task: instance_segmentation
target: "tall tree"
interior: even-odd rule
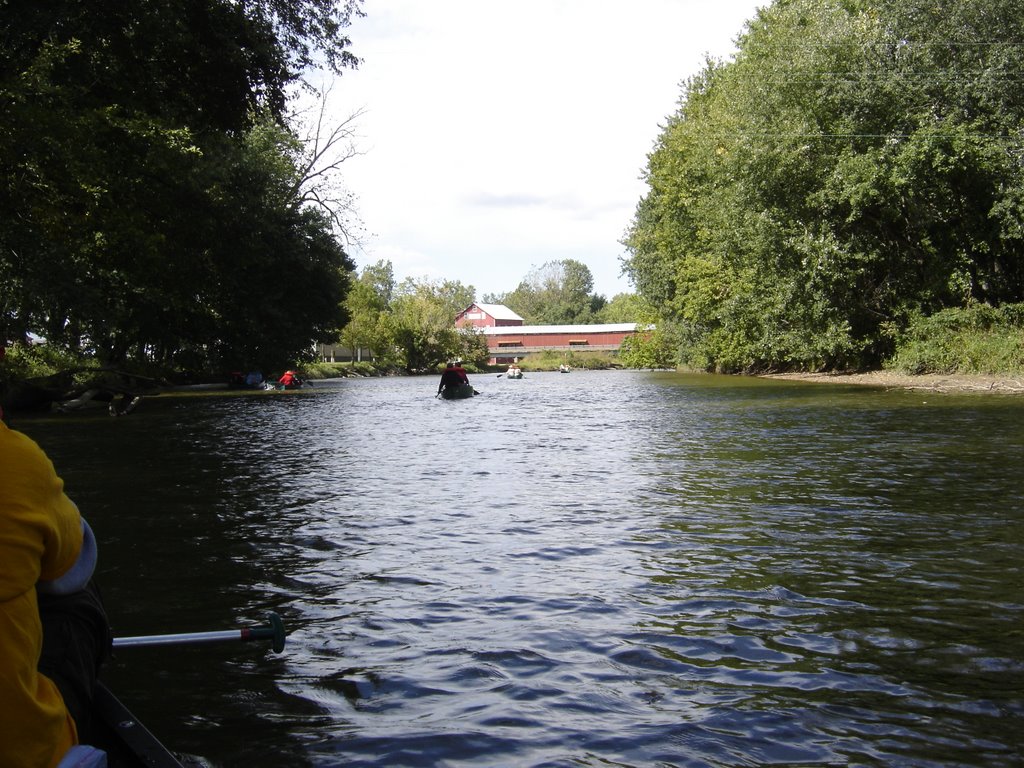
[[[641,200],[626,242],[630,252],[628,269],[641,294],[681,324],[685,354],[690,364],[728,370],[774,367],[844,367],[878,364],[892,349],[893,334],[915,315],[975,301],[1020,301],[1024,287],[1020,218],[1024,171],[1019,160],[1024,101],[1016,73],[1024,62],[1024,11],[1006,0],[941,0],[925,5],[909,0],[792,0],[773,4],[750,23],[734,63],[711,63],[687,85],[679,110],[669,120],[647,165],[648,194]]]
[[[383,260],[365,267],[346,298],[345,303],[350,319],[343,329],[340,337],[343,343],[353,352],[352,361],[354,365],[357,355],[357,351],[364,347],[370,349],[372,354],[378,357],[384,354],[389,343],[384,317],[389,310],[395,287],[392,264]]]
[[[12,2],[0,3],[0,169],[0,327],[4,339],[41,331],[53,344],[92,344],[102,359],[118,363],[132,356],[163,362],[189,357],[213,362],[242,321],[236,306],[245,298],[247,323],[257,338],[270,339],[289,329],[281,351],[312,340],[344,320],[338,309],[350,264],[341,248],[326,241],[332,223],[281,197],[298,172],[284,148],[293,141],[281,123],[287,85],[316,54],[337,67],[352,62],[342,30],[359,0],[340,5],[322,0],[287,2],[166,0],[144,3],[62,1],[50,3]],[[270,257],[276,282],[238,273]],[[284,303],[291,309],[285,322],[264,309]],[[279,135],[270,143],[253,140],[266,125]]]
[[[633,323],[640,322],[641,318],[655,318],[657,313],[637,293],[621,293],[616,295],[598,311],[595,317],[596,321],[602,323]]]
[[[467,344],[453,324],[457,313],[475,301],[475,289],[455,281],[433,281],[408,278],[398,286],[391,308],[391,328],[395,345],[402,351],[405,368],[410,372],[424,372],[432,370],[445,360],[461,355]]]
[[[533,268],[514,290],[503,297],[505,303],[523,317],[529,324],[567,324],[591,322],[595,312],[604,305],[605,299],[593,293],[593,278],[590,270],[584,263],[571,259],[546,262],[542,266]]]
[[[341,178],[343,164],[361,154],[356,142],[356,126],[365,111],[357,110],[339,122],[333,122],[331,96],[336,82],[317,88],[306,85],[302,90],[315,95],[315,103],[293,111],[288,120],[300,142],[300,150],[291,154],[298,172],[294,185],[289,191],[296,205],[317,207],[330,219],[335,232],[346,246],[363,244],[363,227],[357,212],[357,195],[344,184]],[[296,98],[297,103],[305,99]]]

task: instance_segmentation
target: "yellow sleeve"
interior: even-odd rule
[[[63,484],[43,451],[31,439],[0,424],[0,691],[0,766],[54,765],[77,740],[74,724],[54,683],[36,671],[42,645],[42,632],[34,586],[40,578],[56,579],[75,563],[82,544],[81,519],[75,506],[63,492]]]
[[[0,603],[21,594],[34,586],[39,579],[53,580],[67,571],[76,562],[82,543],[81,519],[76,507],[64,493],[62,480],[58,477],[50,460],[34,441],[0,423],[0,564]]]

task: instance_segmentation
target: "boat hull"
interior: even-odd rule
[[[184,764],[168,750],[124,705],[103,683],[97,682],[93,692],[93,711],[96,727],[99,737],[96,746],[106,751],[109,768],[135,768],[144,766],[150,768],[185,768]]]
[[[446,387],[441,390],[441,397],[444,399],[461,399],[470,398],[477,394],[472,385],[464,384],[457,387]]]

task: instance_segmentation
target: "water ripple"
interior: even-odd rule
[[[1024,404],[1012,399],[948,396],[923,403],[917,394],[718,377],[579,371],[569,376],[534,374],[516,383],[476,376],[480,398],[438,402],[429,379],[324,381],[298,396],[176,401],[82,433],[51,444],[79,501],[96,509],[94,528],[114,531],[103,544],[109,576],[131,574],[107,592],[141,625],[188,606],[210,621],[275,608],[292,629],[286,654],[238,660],[238,651],[207,651],[202,666],[187,652],[161,660],[160,697],[128,673],[118,682],[122,695],[145,706],[165,740],[216,765],[303,765],[318,766],[1019,766],[1024,739],[1024,486]],[[89,480],[96,450],[139,465],[113,501]],[[141,558],[135,544],[157,538],[162,544]]]

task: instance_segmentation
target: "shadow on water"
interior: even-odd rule
[[[279,611],[292,631],[284,655],[248,645],[120,651],[108,674],[116,690],[170,746],[216,765],[690,765],[1015,765],[1024,733],[1024,580],[1020,571],[1024,546],[1024,403],[1017,398],[943,395],[670,373],[580,372],[528,375],[520,381],[474,376],[479,398],[437,401],[435,379],[321,381],[314,390],[270,396],[156,397],[127,419],[41,416],[14,424],[44,445],[101,540],[100,579],[117,634],[138,634],[223,628]]]

